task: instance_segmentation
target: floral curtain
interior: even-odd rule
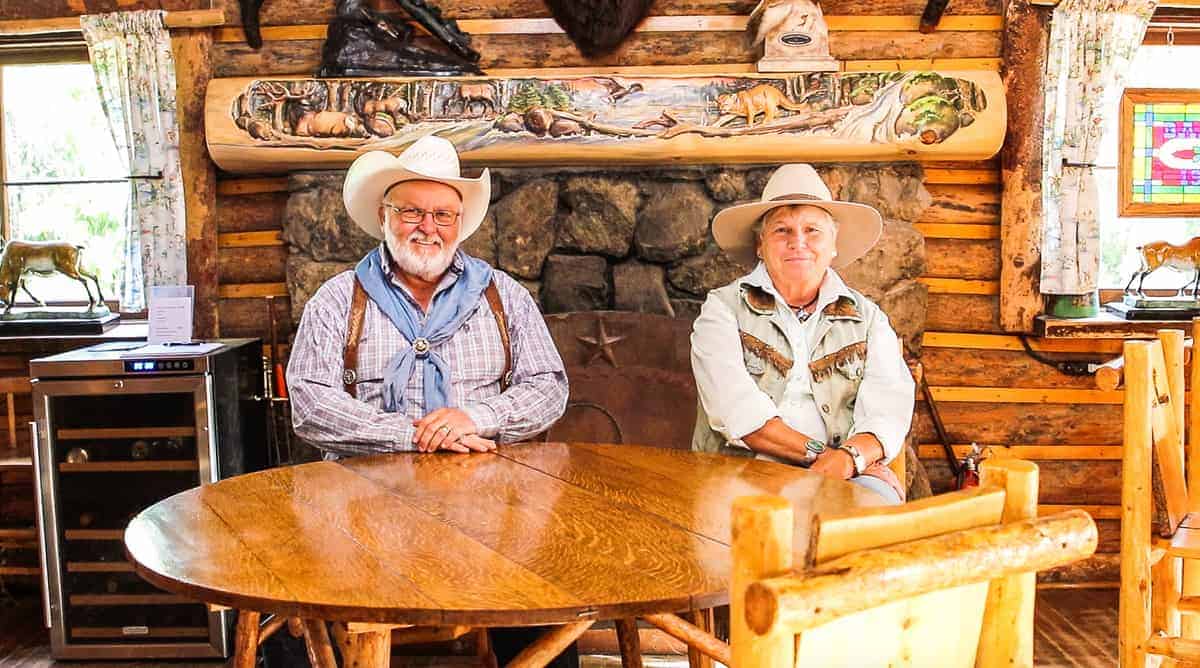
[[[1096,289],[1100,263],[1098,208],[1098,192],[1094,171],[1105,124],[1114,121],[1103,116],[1110,97],[1121,93],[1126,75],[1156,5],[1156,0],[1061,0],[1053,14],[1045,81],[1045,116],[1043,158],[1043,206],[1045,222],[1042,256],[1041,292],[1045,294],[1086,294]]]
[[[176,78],[169,34],[164,23],[164,12],[157,10],[82,16],[81,23],[104,110],[119,154],[126,160],[131,187],[129,212],[126,223],[127,242],[122,283],[122,309],[128,311],[144,309],[147,285],[182,285],[186,283],[186,227],[184,193],[180,170],[178,125],[176,117]]]

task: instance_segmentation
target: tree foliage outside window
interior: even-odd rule
[[[1100,288],[1123,288],[1141,263],[1137,247],[1148,242],[1159,240],[1180,244],[1200,234],[1200,218],[1175,217],[1171,218],[1118,217],[1117,193],[1118,123],[1110,123],[1102,143],[1097,177],[1099,192],[1108,194],[1100,200],[1101,240],[1101,261]],[[1176,45],[1168,46],[1144,45],[1139,50],[1126,84],[1126,88],[1200,88],[1200,68],[1187,64],[1200,62],[1200,45]],[[1191,278],[1169,269],[1162,269],[1151,274],[1145,281],[1145,288],[1180,288]],[[1108,118],[1119,119],[1119,94],[1112,97]]]
[[[117,153],[97,95],[95,79],[90,64],[86,63],[7,65],[0,68],[3,91],[3,141],[5,165],[4,196],[8,213],[0,235],[6,239],[68,241],[84,246],[83,265],[97,274],[106,298],[116,298],[124,259],[129,187],[123,162]],[[27,282],[32,292],[43,301],[81,301],[87,299],[80,283],[56,274],[49,277],[30,277]]]

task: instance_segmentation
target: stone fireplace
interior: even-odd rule
[[[545,313],[592,310],[638,311],[694,319],[707,292],[744,274],[713,244],[710,227],[714,212],[730,204],[758,198],[773,167],[713,166],[664,169],[493,169],[492,205],[480,229],[464,245],[465,250],[518,278],[534,295]],[[913,224],[932,200],[923,186],[923,169],[912,163],[836,164],[817,166],[835,198],[870,204],[881,211],[885,224],[882,240],[869,254],[839,272],[849,284],[879,303],[910,352],[917,355],[926,317],[926,287],[916,280],[924,271],[924,239]],[[328,277],[350,268],[377,242],[358,230],[342,207],[341,188],[345,171],[293,173],[283,235],[290,248],[286,277],[294,316],[297,322],[307,300]]]

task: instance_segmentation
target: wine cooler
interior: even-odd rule
[[[231,612],[210,610],[202,603],[159,590],[140,578],[125,557],[123,533],[131,518],[155,502],[197,485],[266,467],[266,422],[261,342],[253,338],[173,347],[116,341],[31,361],[35,422],[31,422],[45,613],[55,659],[130,659],[228,657],[232,638]]]

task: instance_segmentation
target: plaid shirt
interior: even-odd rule
[[[414,421],[424,416],[423,377],[419,366],[406,385],[403,414],[382,411],[383,372],[390,359],[410,345],[380,309],[368,298],[357,364],[357,400],[343,389],[343,355],[355,273],[347,270],[326,282],[306,304],[292,350],[287,372],[295,434],[333,456],[345,456],[413,450]],[[478,306],[459,331],[433,349],[447,361],[450,375],[449,405],[468,413],[482,436],[508,443],[526,439],[548,428],[564,411],[569,390],[564,367],[539,310],[528,290],[498,269],[493,274],[507,318],[513,359],[512,384],[504,393],[499,392],[505,357],[494,315],[482,295]],[[440,293],[458,280],[463,262],[458,255],[436,290]],[[406,288],[402,293],[416,305]],[[403,287],[388,271],[393,284]]]

